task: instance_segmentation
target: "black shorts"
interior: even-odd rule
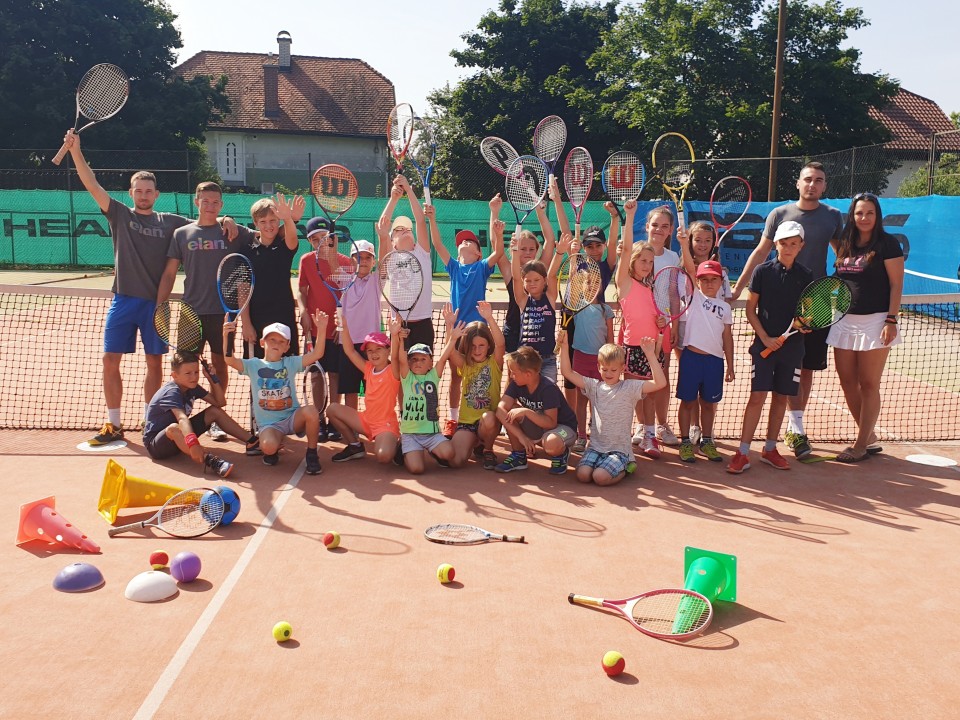
[[[803,335],[804,343],[803,369],[817,371],[826,369],[828,353],[827,337],[829,333],[829,328],[825,328],[812,331]]]
[[[224,355],[223,340],[223,334],[224,314],[205,314],[200,316],[203,331],[201,345],[198,352],[203,352],[204,343],[209,345],[211,354],[220,355]],[[230,336],[228,343],[227,353],[232,355],[234,347],[234,336]]]
[[[165,459],[175,456],[181,452],[175,442],[166,435],[166,428],[164,428],[150,438],[144,437],[144,446],[150,456],[154,459]],[[196,435],[200,435],[207,431],[212,423],[205,422],[205,410],[190,417],[191,428]]]
[[[328,338],[325,343],[324,350],[324,354],[319,361],[320,366],[329,374],[335,374],[339,375],[343,354],[341,346]]]
[[[421,343],[427,345],[432,350],[436,350],[433,346],[435,341],[434,326],[432,318],[426,318],[421,320],[409,321],[405,324],[409,330],[409,334],[404,340],[404,350],[407,350],[415,344]]]
[[[767,358],[763,358],[760,354],[764,348],[763,344],[758,341],[754,341],[749,350],[751,357],[752,371],[751,392],[773,392],[786,396],[796,396],[799,391],[800,372],[803,362],[803,343],[789,343],[780,349],[770,354]]]
[[[360,392],[363,381],[363,372],[354,365],[353,363],[341,349],[341,355],[339,367],[338,388],[339,393],[344,394],[356,394]],[[365,353],[361,351],[361,344],[355,344],[354,347],[361,356],[366,358]]]

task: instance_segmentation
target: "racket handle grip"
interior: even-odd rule
[[[596,598],[570,593],[568,596],[568,602],[571,604],[576,604],[595,607],[602,607],[602,602]]]
[[[431,205],[432,203],[431,199],[430,190],[428,186],[424,186],[423,190],[424,196],[424,200],[426,205]]]
[[[774,350],[770,348],[765,348],[760,354],[761,358],[766,358],[774,352]]]
[[[68,151],[67,147],[65,142],[52,160],[52,163],[57,166],[59,166],[64,158]]]
[[[111,537],[121,533],[144,528],[145,524],[141,521],[108,529],[108,536]]]

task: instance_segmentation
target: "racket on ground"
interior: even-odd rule
[[[567,139],[567,129],[565,123],[559,116],[551,115],[540,121],[534,130],[533,143],[534,154],[542,160],[548,169],[548,179],[552,181],[556,164],[560,158]]]
[[[850,307],[852,299],[851,289],[847,281],[835,276],[814,280],[803,290],[797,302],[794,319],[789,328],[780,337],[785,340],[802,329],[818,330],[829,327],[844,317]],[[765,347],[760,356],[766,358],[775,351]]]
[[[686,312],[693,300],[693,283],[689,276],[680,266],[671,266],[662,269],[655,275],[652,290],[658,315],[666,318],[668,322],[661,331],[661,335],[668,325],[680,317]]]
[[[502,176],[506,176],[509,167],[520,155],[509,142],[494,136],[484,137],[480,144],[480,154],[490,167]]]
[[[601,172],[601,184],[605,193],[614,204],[621,221],[625,219],[621,208],[627,200],[637,200],[646,183],[646,170],[637,155],[629,151],[619,151],[610,155],[605,162]]]
[[[659,589],[624,599],[610,600],[571,593],[567,598],[571,604],[608,609],[620,613],[639,631],[654,638],[680,640],[695,636],[706,630],[713,618],[712,604],[706,597],[694,591],[681,589]]]
[[[329,385],[327,375],[318,360],[304,368],[302,384],[302,401],[305,405],[311,403],[316,407],[322,419],[329,402]],[[305,353],[313,351],[313,343],[309,335],[305,340]]]
[[[388,117],[386,134],[388,145],[396,163],[397,175],[402,174],[404,161],[410,147],[415,125],[415,116],[412,107],[407,103],[399,103],[391,110]]]
[[[423,187],[424,200],[427,205],[432,204],[430,192],[430,187],[437,151],[437,144],[432,125],[425,119],[416,116],[413,122],[413,133],[408,156],[420,179]]]
[[[216,528],[221,522],[224,511],[224,500],[218,491],[203,487],[184,490],[171,497],[154,516],[145,520],[108,529],[108,535],[112,537],[118,534],[153,526],[174,537],[189,538],[201,536]]]
[[[424,273],[420,261],[410,252],[398,250],[388,252],[379,265],[378,278],[381,292],[384,298],[405,326],[409,318],[410,313],[418,301],[424,289]]]
[[[129,81],[123,70],[116,65],[105,63],[94,66],[85,73],[78,86],[76,94],[76,116],[74,130],[77,134],[96,124],[117,114],[124,106],[129,95]],[[65,143],[51,161],[58,166],[67,152]],[[81,117],[90,121],[81,127]]]
[[[163,342],[176,351],[198,353],[202,345],[203,331],[201,318],[194,308],[181,300],[167,300],[157,306],[154,315],[154,325],[158,335]],[[219,383],[219,379],[210,367],[202,355],[198,355],[198,359],[210,376],[212,382]]]
[[[652,164],[658,178],[669,196],[676,206],[678,215],[678,227],[685,228],[683,205],[685,195],[693,177],[694,150],[689,140],[682,134],[671,132],[660,136],[655,143],[652,156]]]
[[[475,526],[464,524],[441,524],[428,527],[424,533],[427,540],[437,543],[455,545],[466,545],[479,544],[494,541],[521,543],[525,542],[524,536],[513,536],[491,532]]]
[[[566,276],[566,283],[561,299],[561,309],[562,315],[560,332],[565,333],[568,326],[574,316],[594,302],[602,286],[602,278],[598,262],[583,253],[578,253],[570,256],[565,259],[559,270],[559,276],[561,280]],[[558,354],[561,350],[559,338],[553,353]]]
[[[736,176],[727,176],[718,181],[711,192],[710,205],[711,219],[715,227],[718,239],[717,243],[714,249],[714,255],[719,258],[719,250],[721,245],[734,228],[745,216],[750,206],[752,198],[752,191],[748,182],[743,178]]]
[[[524,155],[514,160],[508,168],[505,178],[505,192],[507,199],[514,211],[517,221],[515,233],[520,233],[523,223],[532,211],[544,200],[548,187],[548,171],[546,166],[540,158],[534,156]]]
[[[593,184],[593,162],[589,153],[584,147],[575,147],[568,153],[564,166],[564,187],[575,216],[575,240],[580,241],[581,219],[583,210]]]

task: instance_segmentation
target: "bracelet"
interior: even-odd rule
[[[885,317],[888,319],[895,319],[899,316],[896,314],[889,314]]]
[[[885,324],[897,325],[898,323],[896,319],[894,318],[889,317],[885,320]]]
[[[192,432],[184,436],[185,444],[186,442],[187,447],[191,447],[196,446],[200,444],[197,435]]]

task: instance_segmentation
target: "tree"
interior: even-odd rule
[[[960,112],[956,111],[950,113],[949,117],[954,126],[958,129],[960,129]]]
[[[202,138],[208,123],[230,109],[225,90],[226,78],[194,78],[186,82],[173,72],[174,50],[183,45],[172,20],[176,18],[161,0],[99,0],[95,4],[81,0],[25,0],[0,4],[0,102],[5,110],[0,120],[0,134],[6,147],[44,149],[46,157],[51,157],[75,114],[74,92],[83,73],[96,63],[110,62],[122,67],[132,80],[129,100],[118,116],[83,136],[85,149],[186,150],[189,140]]]
[[[960,156],[954,153],[943,153],[938,160],[934,176],[933,193],[937,195],[960,196]],[[903,180],[898,190],[898,197],[919,197],[928,195],[929,177],[929,168],[925,165]]]

